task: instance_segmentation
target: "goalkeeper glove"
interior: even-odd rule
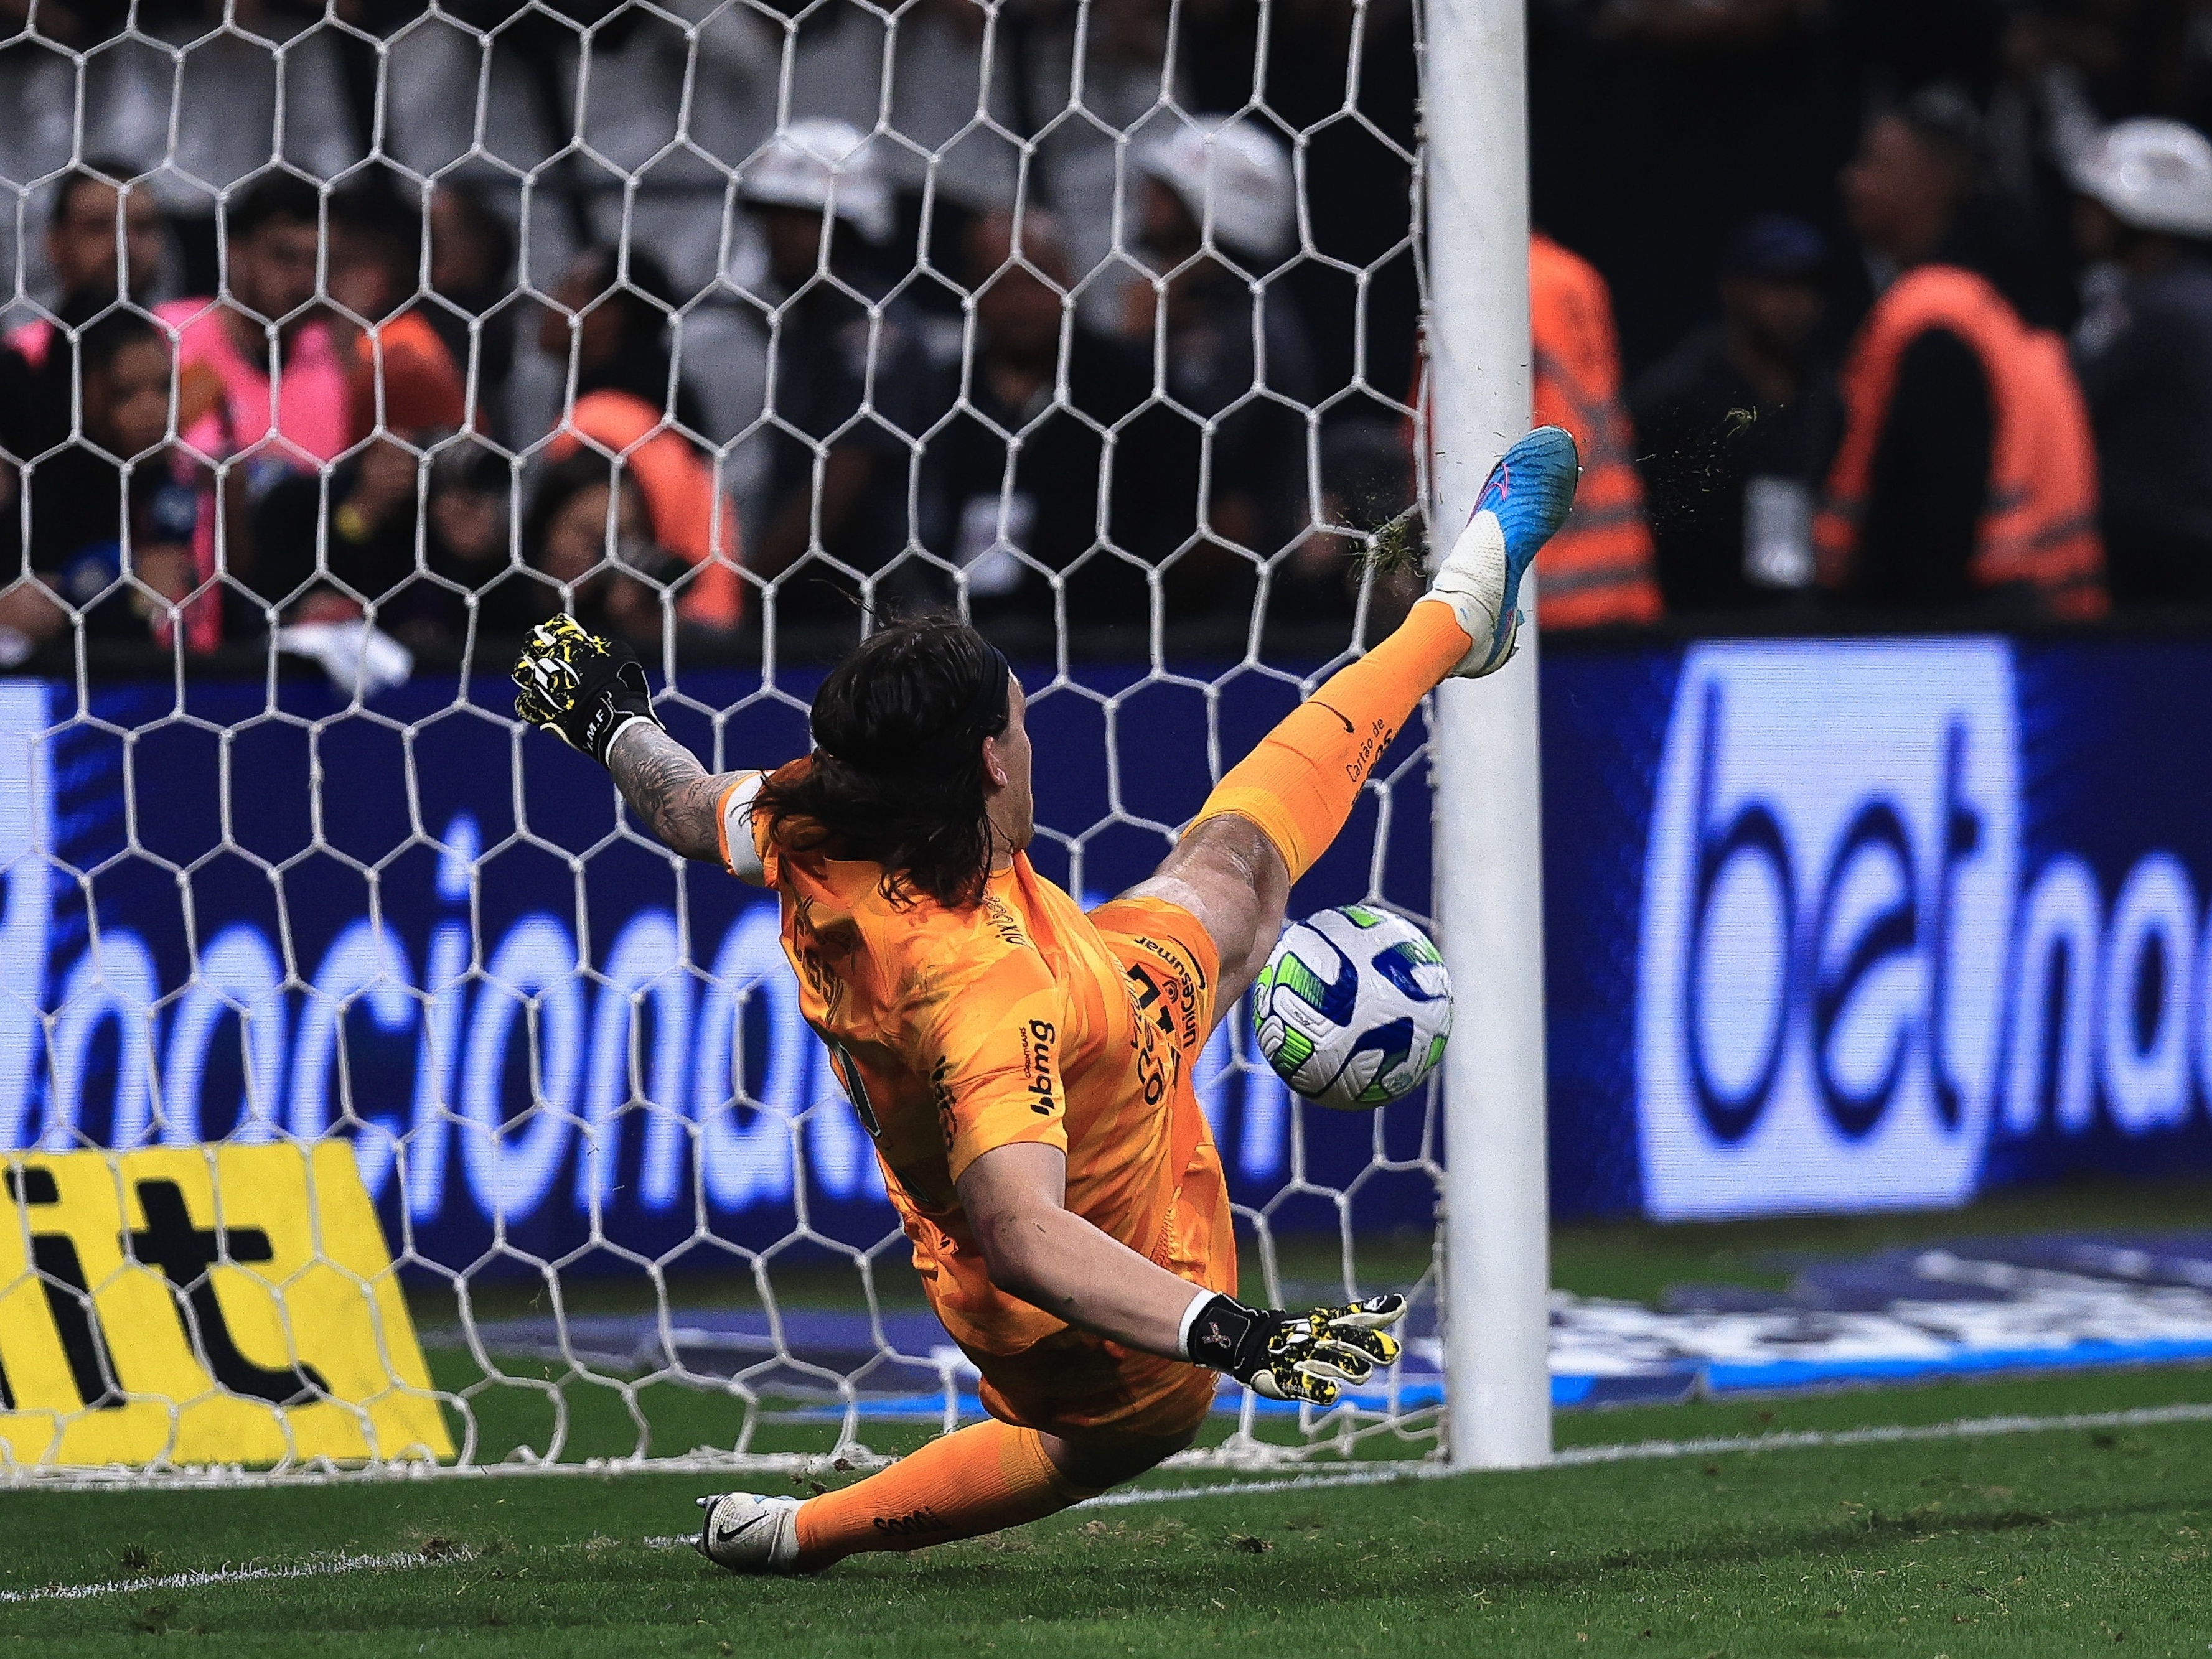
[[[1184,1336],[1186,1355],[1192,1362],[1226,1372],[1265,1398],[1329,1405],[1337,1398],[1340,1382],[1361,1383],[1399,1358],[1401,1346],[1386,1330],[1403,1317],[1407,1305],[1404,1297],[1389,1292],[1342,1307],[1317,1309],[1305,1315],[1250,1308],[1218,1293],[1198,1306]]]
[[[560,615],[532,629],[511,675],[520,690],[514,708],[520,719],[556,736],[605,765],[615,736],[633,720],[646,720],[659,726],[642,668],[627,647],[590,634],[568,616]]]

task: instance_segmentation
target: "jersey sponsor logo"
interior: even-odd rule
[[[1033,948],[1030,939],[1016,912],[996,895],[986,894],[981,902],[981,908],[987,923],[1002,943],[1014,948],[1025,950]]]
[[[1139,1093],[1146,1106],[1158,1105],[1171,1090],[1178,1078],[1182,1052],[1170,1043],[1163,1043],[1159,1027],[1134,1006],[1135,998],[1132,992],[1133,1014],[1132,1047],[1134,1079]]]
[[[1199,1045],[1197,994],[1190,971],[1177,957],[1152,939],[1139,937],[1135,942],[1162,959],[1170,971],[1164,980],[1141,964],[1130,964],[1126,973],[1139,1019],[1149,1012],[1164,1034],[1176,1038],[1182,1048],[1194,1051]]]
[[[1024,1036],[1024,1085],[1031,1096],[1030,1109],[1039,1115],[1051,1115],[1059,1109],[1056,1083],[1057,1029],[1051,1022],[1034,1018],[1028,1022]]]
[[[1205,989],[1206,981],[1201,967],[1194,957],[1179,946],[1171,945],[1148,935],[1131,935],[1135,943],[1161,961],[1189,993]]]
[[[1646,849],[1638,1013],[1638,1124],[1647,1210],[1660,1218],[1962,1201],[1979,1172],[1999,1079],[2006,959],[2021,871],[2017,742],[2010,652],[2002,641],[1925,641],[1853,644],[1713,641],[1688,653],[1671,716]]]
[[[876,1530],[887,1534],[907,1536],[942,1533],[951,1530],[950,1524],[937,1516],[932,1509],[925,1505],[901,1516],[873,1517],[872,1524]]]
[[[1375,763],[1388,749],[1396,734],[1395,729],[1384,721],[1378,720],[1372,722],[1355,754],[1345,767],[1347,777],[1355,782],[1364,782]]]
[[[285,1457],[451,1456],[453,1449],[353,1152],[343,1141],[291,1143],[25,1155],[7,1163],[0,1236],[0,1451],[13,1463],[270,1462]]]

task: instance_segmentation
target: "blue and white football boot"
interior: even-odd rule
[[[797,1498],[735,1492],[699,1498],[696,1501],[704,1516],[696,1547],[709,1560],[734,1573],[783,1575],[798,1571]]]
[[[1450,605],[1460,624],[1476,643],[1453,674],[1475,678],[1496,672],[1513,656],[1522,617],[1516,605],[1522,578],[1538,552],[1565,521],[1571,509],[1581,469],[1573,437],[1558,426],[1534,429],[1513,444],[1494,466],[1483,487],[1470,521],[1437,572],[1426,597]]]

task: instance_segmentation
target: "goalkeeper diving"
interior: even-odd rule
[[[802,1006],[875,1148],[931,1305],[979,1371],[988,1421],[946,1435],[854,1485],[807,1498],[734,1492],[703,1498],[700,1551],[738,1573],[812,1572],[857,1552],[913,1549],[1037,1520],[1140,1474],[1193,1441],[1225,1372],[1267,1399],[1326,1404],[1398,1358],[1399,1295],[1304,1311],[1240,1304],[1227,1182],[1192,1085],[1200,1050],[1263,967],[1281,931],[1291,888],[1343,829],[1370,770],[1426,694],[1445,678],[1489,675],[1515,650],[1522,573],[1569,513],[1579,471],[1572,439],[1548,427],[1516,442],[1488,477],[1470,522],[1401,628],[1320,688],[1224,776],[1152,878],[1088,914],[1030,866],[1033,759],[1021,690],[1002,654],[971,628],[944,617],[897,623],[871,635],[826,678],[811,706],[812,753],[772,770],[711,775],[659,726],[637,662],[564,617],[536,629],[514,670],[518,714],[605,764],[629,804],[671,849],[775,890]]]

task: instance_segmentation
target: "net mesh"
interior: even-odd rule
[[[1395,620],[1418,562],[1416,12],[1395,3],[717,3],[74,5],[0,12],[0,253],[9,270],[0,650],[18,677],[0,684],[0,1128],[16,1211],[0,1288],[0,1440],[12,1471],[99,1479],[93,1464],[420,1468],[426,1454],[338,1389],[289,1299],[309,1270],[245,1237],[258,1200],[209,1149],[347,1142],[392,1257],[362,1267],[319,1236],[309,1256],[405,1302],[428,1370],[390,1364],[384,1395],[434,1398],[454,1441],[446,1467],[866,1460],[888,1430],[974,1418],[975,1376],[926,1310],[864,1136],[797,1009],[765,902],[662,852],[584,762],[512,724],[501,677],[523,626],[562,607],[638,646],[671,727],[717,768],[775,764],[799,751],[821,665],[889,608],[957,606],[1014,657],[1039,734],[1039,868],[1091,901],[1146,874],[1208,786],[1324,672]],[[1255,1060],[1241,1010],[1208,1048],[1199,1088],[1231,1176],[1246,1293],[1280,1305],[1403,1289],[1416,1302],[1410,1358],[1384,1391],[1280,1413],[1231,1389],[1194,1457],[1251,1462],[1436,1449],[1437,1103],[1349,1119],[1304,1108]],[[1419,731],[1385,757],[1351,827],[1298,899],[1428,908],[1428,773]],[[353,1423],[357,1451],[276,1424],[275,1449],[195,1453],[194,1413],[237,1395],[221,1345],[307,1379],[289,1413]],[[135,1148],[193,1149],[210,1174],[205,1260],[181,1269],[153,1259]],[[38,1199],[42,1157],[101,1152],[129,1235],[63,1259]],[[151,1383],[120,1332],[146,1284],[175,1308],[193,1366]],[[118,1411],[142,1425],[127,1456],[77,1430]]]

